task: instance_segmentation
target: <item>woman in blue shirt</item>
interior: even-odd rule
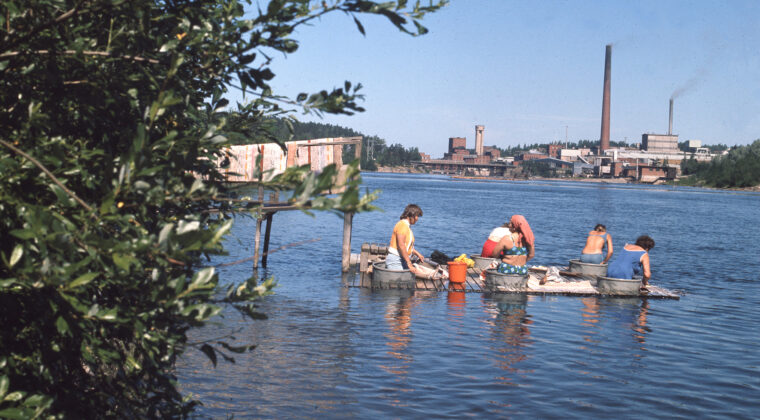
[[[631,279],[636,275],[643,275],[642,286],[646,287],[651,276],[650,261],[648,252],[654,247],[655,243],[653,239],[646,235],[638,237],[635,244],[626,244],[623,249],[608,266],[607,277],[625,279]]]

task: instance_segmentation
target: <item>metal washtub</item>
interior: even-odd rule
[[[496,259],[492,258],[486,258],[481,256],[475,255],[474,254],[471,258],[474,262],[474,269],[481,271],[488,268],[490,264],[494,261],[496,261]]]
[[[413,273],[409,270],[393,270],[387,269],[384,261],[373,263],[372,279],[371,284],[373,288],[381,288],[385,289],[390,288],[413,289],[416,287],[416,279]]]
[[[626,279],[622,279],[599,276],[597,280],[596,288],[600,293],[613,295],[634,296],[640,295],[640,290],[642,283],[642,278]]]
[[[529,275],[513,274],[506,274],[500,273],[494,269],[487,269],[484,284],[486,289],[492,291],[522,291],[526,290],[529,277]]]
[[[582,262],[578,259],[569,260],[569,271],[572,273],[577,273],[581,274],[581,278],[589,281],[592,285],[596,285],[597,279],[599,277],[603,277],[607,275],[607,264],[595,264]]]

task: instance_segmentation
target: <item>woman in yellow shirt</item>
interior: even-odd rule
[[[409,270],[416,275],[416,271],[411,262],[411,255],[417,255],[422,260],[424,260],[424,256],[414,249],[414,236],[411,230],[411,226],[417,222],[423,213],[420,207],[415,204],[408,204],[400,217],[400,221],[394,226],[386,259],[386,268],[390,270]]]

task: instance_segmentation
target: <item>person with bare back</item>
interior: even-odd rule
[[[597,224],[593,230],[589,232],[580,260],[582,263],[597,264],[606,264],[613,255],[613,245],[611,236],[607,231],[605,226],[601,224]],[[606,244],[607,250],[606,257],[602,251]]]

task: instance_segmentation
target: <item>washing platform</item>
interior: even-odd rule
[[[543,268],[530,268],[526,287],[519,290],[494,290],[486,286],[486,282],[480,278],[480,270],[473,268],[468,268],[465,283],[452,283],[450,286],[448,280],[427,280],[418,278],[415,283],[407,283],[401,286],[391,285],[385,288],[405,289],[427,291],[442,291],[453,290],[471,293],[511,293],[535,295],[597,296],[618,296],[616,295],[602,293],[593,286],[589,280],[585,280],[579,277],[573,277],[574,273],[559,271],[567,281],[548,281],[544,284],[540,284],[541,279],[545,276],[547,270]],[[638,296],[649,298],[680,299],[680,295],[673,291],[656,286],[650,285]],[[358,272],[354,275],[349,276],[343,286],[350,287],[373,288],[372,273]]]

